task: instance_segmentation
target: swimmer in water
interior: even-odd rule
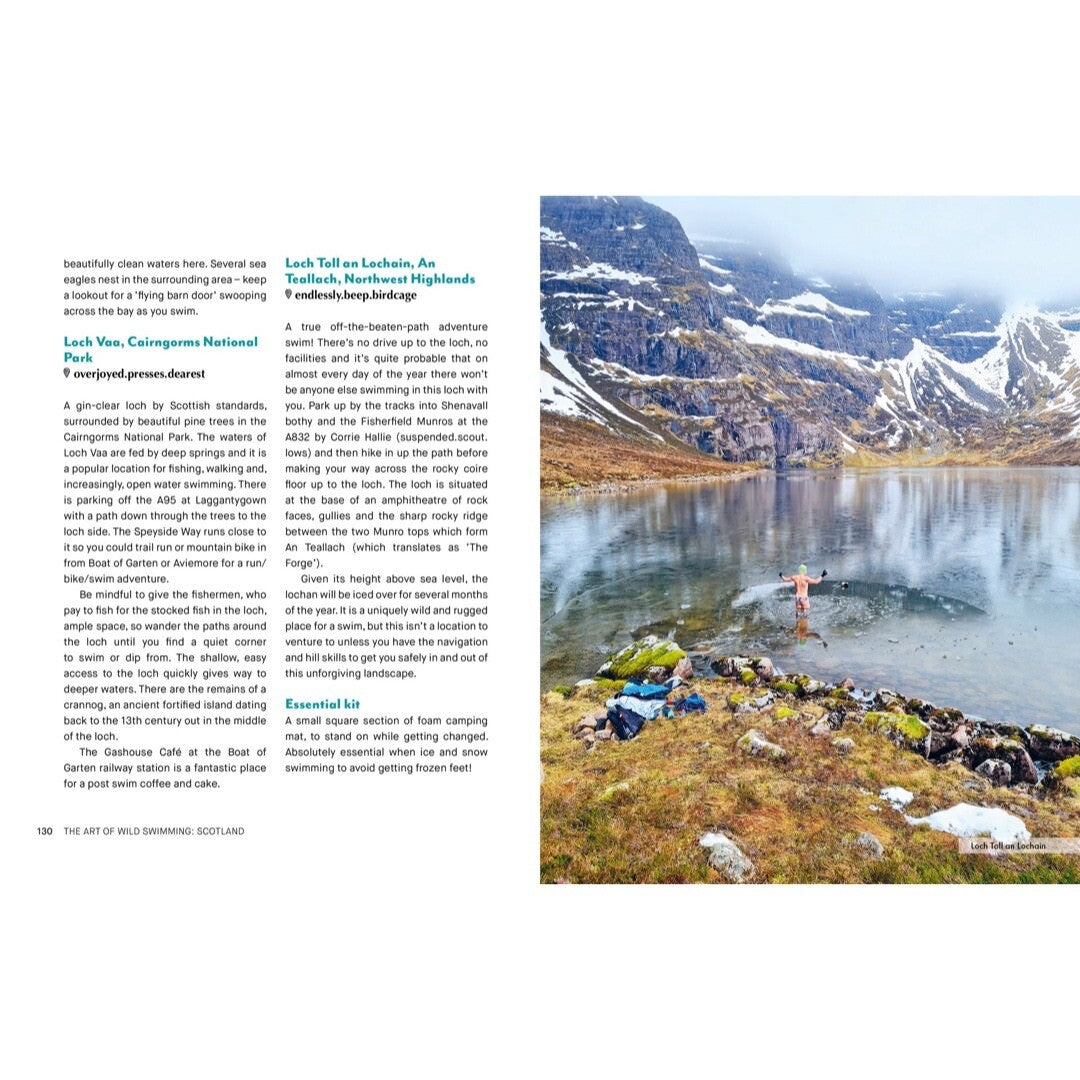
[[[819,585],[827,575],[827,571],[823,570],[821,576],[817,578],[812,578],[807,575],[807,569],[805,564],[801,564],[797,573],[790,576],[780,574],[781,581],[795,584],[795,609],[797,614],[808,614],[810,610],[810,605],[808,593],[808,585]]]

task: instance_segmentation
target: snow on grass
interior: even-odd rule
[[[762,307],[762,313],[767,314],[770,307],[778,309],[783,308],[786,314],[788,308],[795,308],[797,313],[806,314],[798,309],[810,309],[828,315],[838,315],[849,318],[862,317],[869,317],[871,313],[864,310],[848,308],[835,303],[819,293],[804,292],[796,296],[778,301],[768,300]]]
[[[711,289],[723,295],[735,295],[739,292],[733,284],[727,283],[722,286],[719,286],[711,282],[709,284]]]
[[[992,839],[1003,842],[1029,840],[1031,835],[1020,818],[996,807],[980,807],[962,803],[922,818],[904,817],[909,825],[928,825],[931,829],[962,837],[989,835]]]
[[[869,358],[845,353],[822,349],[816,346],[790,339],[777,337],[762,326],[752,326],[741,320],[725,318],[724,323],[748,344],[779,349],[812,357],[836,361],[856,370],[864,371],[864,364],[870,363]]]
[[[591,411],[598,406],[606,412],[644,431],[651,437],[663,443],[663,438],[616,408],[593,389],[573,366],[565,352],[553,346],[546,326],[541,316],[540,329],[540,340],[548,354],[548,361],[574,392]]]
[[[899,786],[891,786],[882,789],[880,793],[880,798],[887,802],[895,809],[900,809],[906,806],[912,802],[914,798],[913,793]]]

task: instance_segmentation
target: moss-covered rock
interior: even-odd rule
[[[592,681],[594,686],[609,696],[616,696],[622,692],[628,680],[619,679],[598,678]]]
[[[929,751],[931,731],[930,726],[914,714],[873,711],[865,714],[864,723],[867,728],[885,736],[898,745],[926,757]]]
[[[603,790],[597,797],[598,801],[602,802],[617,801],[622,801],[628,797],[631,784],[627,781],[622,781],[611,785]]]
[[[712,659],[711,664],[712,670],[717,674],[723,677],[738,677],[743,670],[751,666],[753,662],[751,658],[746,656],[720,656]]]
[[[882,711],[890,710],[898,707],[902,710],[907,710],[907,703],[906,699],[895,691],[887,688],[879,688],[874,696],[873,703],[876,709]]]
[[[1039,780],[1038,773],[1025,745],[1020,740],[1013,738],[1002,738],[995,735],[982,735],[972,741],[965,750],[964,761],[971,768],[975,768],[987,759],[999,759],[1009,763],[1011,770],[1011,782],[1037,784]]]
[[[1080,736],[1069,733],[1043,725],[1035,724],[1028,729],[1030,751],[1035,759],[1050,761],[1065,761],[1080,754]]]
[[[816,695],[822,692],[826,688],[826,684],[807,675],[800,674],[791,677],[796,687],[797,692],[800,697],[808,697]]]
[[[627,680],[636,680],[646,677],[661,679],[669,677],[673,669],[686,654],[675,642],[651,635],[638,641],[609,657],[597,672],[597,676]]]
[[[771,760],[780,760],[786,757],[786,751],[777,744],[770,741],[759,731],[752,729],[738,739],[736,745],[743,752],[751,756],[767,758]]]
[[[989,733],[992,737],[998,737],[1011,739],[1027,747],[1029,744],[1029,736],[1026,730],[1017,725],[1003,723],[999,724],[988,725]]]
[[[734,692],[727,697],[727,704],[734,712],[739,713],[751,711],[758,711],[768,708],[775,701],[775,696],[770,690],[760,694],[755,694],[747,690]]]
[[[744,668],[739,675],[739,681],[744,685],[750,685],[756,681],[757,676],[754,670],[750,668]]]
[[[797,693],[797,687],[795,683],[785,679],[776,679],[773,684],[773,688],[779,693],[793,694]]]
[[[779,721],[785,721],[799,715],[798,711],[786,706],[779,706],[772,714],[774,718]]]
[[[929,713],[928,719],[932,724],[936,723],[946,726],[954,727],[964,721],[964,715],[961,710],[953,708],[934,708]],[[912,702],[908,701],[908,709],[913,712],[917,712],[917,709],[912,708]]]
[[[1073,777],[1080,777],[1080,755],[1076,755],[1059,763],[1054,770],[1055,775],[1061,779],[1065,779]]]

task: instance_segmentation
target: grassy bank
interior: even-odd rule
[[[906,823],[904,813],[918,817],[961,803],[998,807],[1021,818],[1032,836],[1080,836],[1080,777],[1063,780],[1052,797],[1041,798],[1013,788],[996,788],[958,763],[936,766],[854,721],[823,737],[809,730],[829,709],[821,703],[787,694],[763,711],[736,715],[726,701],[740,686],[732,679],[697,679],[692,686],[708,701],[707,713],[653,721],[632,742],[598,741],[591,750],[570,732],[580,717],[601,708],[613,687],[597,685],[544,696],[541,711],[541,879],[546,882],[719,882],[725,879],[710,866],[699,839],[708,832],[726,833],[754,863],[748,882],[832,882],[1080,882],[1080,857],[1040,855],[960,855],[956,837]],[[784,758],[751,757],[736,747],[737,740],[753,727],[785,750]],[[903,813],[894,809],[878,795],[883,787],[901,785],[916,796]],[[869,851],[863,833],[875,837],[883,849]],[[836,747],[833,739],[851,739],[851,747]]]
[[[553,416],[545,413],[541,419],[541,491],[551,494],[584,488],[620,487],[654,481],[696,479],[729,479],[752,470],[752,466],[732,464],[690,448],[645,438],[633,439],[608,431],[599,425],[585,420]]]

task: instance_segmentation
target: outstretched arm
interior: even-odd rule
[[[793,577],[786,576],[781,573],[780,576],[781,580],[786,583],[790,583],[794,581]]]
[[[808,584],[816,585],[821,583],[824,577],[819,577],[817,578],[807,578]]]

